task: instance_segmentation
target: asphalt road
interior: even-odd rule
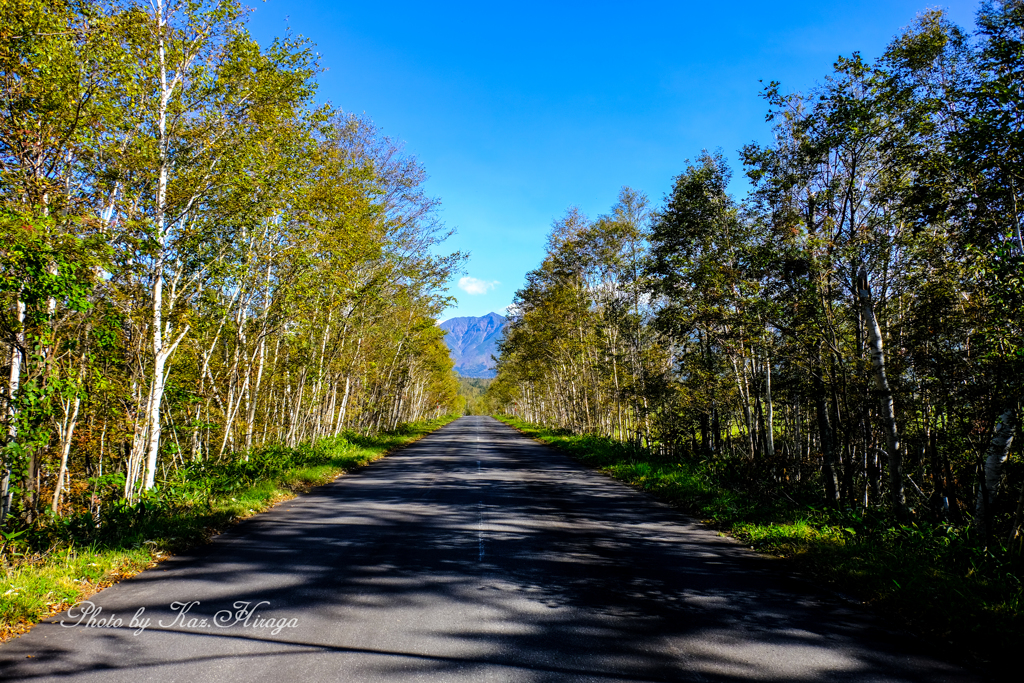
[[[860,610],[780,571],[772,560],[763,558],[642,494],[583,467],[490,418],[468,416],[397,453],[235,527],[192,554],[176,557],[94,596],[95,612],[85,605],[55,618],[0,647],[0,679],[26,681],[70,680],[115,682],[339,681],[917,681],[930,683],[978,680],[966,672],[928,656],[914,640],[882,628]]]

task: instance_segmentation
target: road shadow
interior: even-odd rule
[[[912,638],[884,629],[862,611],[777,571],[774,563],[697,524],[676,511],[603,476],[489,418],[464,418],[394,455],[237,526],[207,546],[168,561],[92,598],[104,615],[124,621],[115,628],[66,627],[77,618],[66,613],[0,648],[0,680],[184,680],[198,676],[220,680],[273,680],[290,679],[364,681],[448,680],[573,681],[974,681],[979,677],[928,656]],[[136,635],[129,619],[140,610],[153,623]],[[171,602],[199,602],[176,620]],[[256,606],[247,621],[235,620],[241,603]],[[233,615],[215,624],[216,613]]]

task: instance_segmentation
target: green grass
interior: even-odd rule
[[[87,512],[62,518],[45,517],[6,547],[0,559],[4,570],[0,588],[0,640],[25,631],[41,619],[71,606],[103,588],[154,565],[171,554],[202,543],[232,523],[258,513],[311,488],[328,483],[348,471],[370,463],[456,419],[452,415],[435,421],[406,424],[394,432],[370,436],[346,434],[344,438],[328,439],[291,449],[275,446],[257,450],[247,460],[238,453],[223,462],[193,463],[159,484],[140,504],[130,506],[116,498],[124,479],[111,474],[95,483],[104,500],[99,523]]]
[[[995,672],[1008,671],[1024,638],[1024,561],[1019,550],[993,549],[980,542],[971,529],[923,522],[897,524],[880,509],[863,514],[822,508],[796,502],[768,489],[748,490],[737,484],[743,477],[729,470],[729,463],[708,461],[662,462],[648,452],[606,438],[575,435],[530,424],[503,415],[498,418],[527,435],[560,448],[583,463],[668,502],[718,528],[761,553],[784,558],[789,566],[871,606],[892,621],[924,636],[944,656],[957,657]]]

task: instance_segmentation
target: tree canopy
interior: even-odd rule
[[[684,167],[661,206],[650,211],[646,199],[626,188],[610,214],[592,221],[573,208],[553,225],[546,257],[519,292],[490,397],[503,411],[535,423],[630,441],[666,457],[711,459],[742,482],[805,503],[976,526],[1011,540],[1019,535],[1024,497],[1017,495],[1024,473],[1014,457],[1024,385],[1024,291],[1021,278],[1024,250],[1019,213],[1024,2],[985,2],[973,35],[951,23],[939,10],[925,12],[871,64],[857,54],[839,59],[821,84],[806,92],[787,92],[775,81],[763,90],[775,141],[740,151],[751,192],[741,201],[729,194],[730,168],[722,154],[705,152]]]
[[[371,432],[450,411],[459,387],[435,320],[447,304],[444,285],[464,257],[438,248],[449,233],[437,219],[437,202],[423,192],[424,168],[365,119],[315,104],[317,64],[311,45],[290,35],[262,47],[246,32],[245,8],[233,0],[178,1],[4,0],[0,5],[0,335],[3,345],[3,444],[0,448],[0,524],[85,511],[99,519],[102,501],[113,495],[134,503],[159,484],[168,470],[245,453],[262,444],[293,445],[348,431]]]

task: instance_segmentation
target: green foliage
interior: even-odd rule
[[[44,322],[46,308],[50,300],[56,300],[69,310],[81,313],[93,306],[90,297],[93,287],[93,269],[107,251],[93,241],[58,232],[53,219],[21,214],[0,208],[0,275],[0,294],[17,295],[25,305],[28,313],[27,325],[38,325]],[[22,324],[15,320],[8,319],[2,324],[8,335],[21,328]]]
[[[288,448],[349,432],[372,434],[452,411],[459,389],[435,319],[450,301],[443,289],[465,257],[434,249],[449,235],[437,219],[437,202],[423,192],[424,169],[367,120],[315,105],[317,58],[311,43],[289,35],[263,47],[247,32],[244,7],[233,0],[166,3],[12,0],[0,4],[0,287],[0,342],[7,385],[0,394],[0,526],[36,524],[47,507],[70,520],[96,513],[93,498],[101,489],[110,510],[118,488],[106,475],[122,473],[121,494],[133,506],[161,473],[166,481],[205,477],[233,451]]]
[[[744,147],[742,157],[752,190],[742,202],[728,194],[730,171],[722,155],[704,152],[678,175],[662,206],[637,214],[623,198],[610,216],[592,221],[573,208],[553,225],[544,260],[518,292],[490,399],[495,409],[544,426],[623,440],[675,463],[706,463],[726,489],[867,515],[890,512],[909,523],[983,528],[974,538],[981,546],[1021,541],[1024,507],[1020,428],[1024,395],[1024,294],[1020,139],[1024,64],[1021,2],[986,3],[979,12],[976,41],[937,10],[923,13],[872,63],[856,54],[838,58],[831,73],[810,90],[787,92],[775,81],[764,88],[773,143]]]
[[[486,397],[489,388],[493,380],[488,378],[473,378],[459,377],[459,396],[465,399],[464,415],[485,415],[490,414],[491,409]]]

